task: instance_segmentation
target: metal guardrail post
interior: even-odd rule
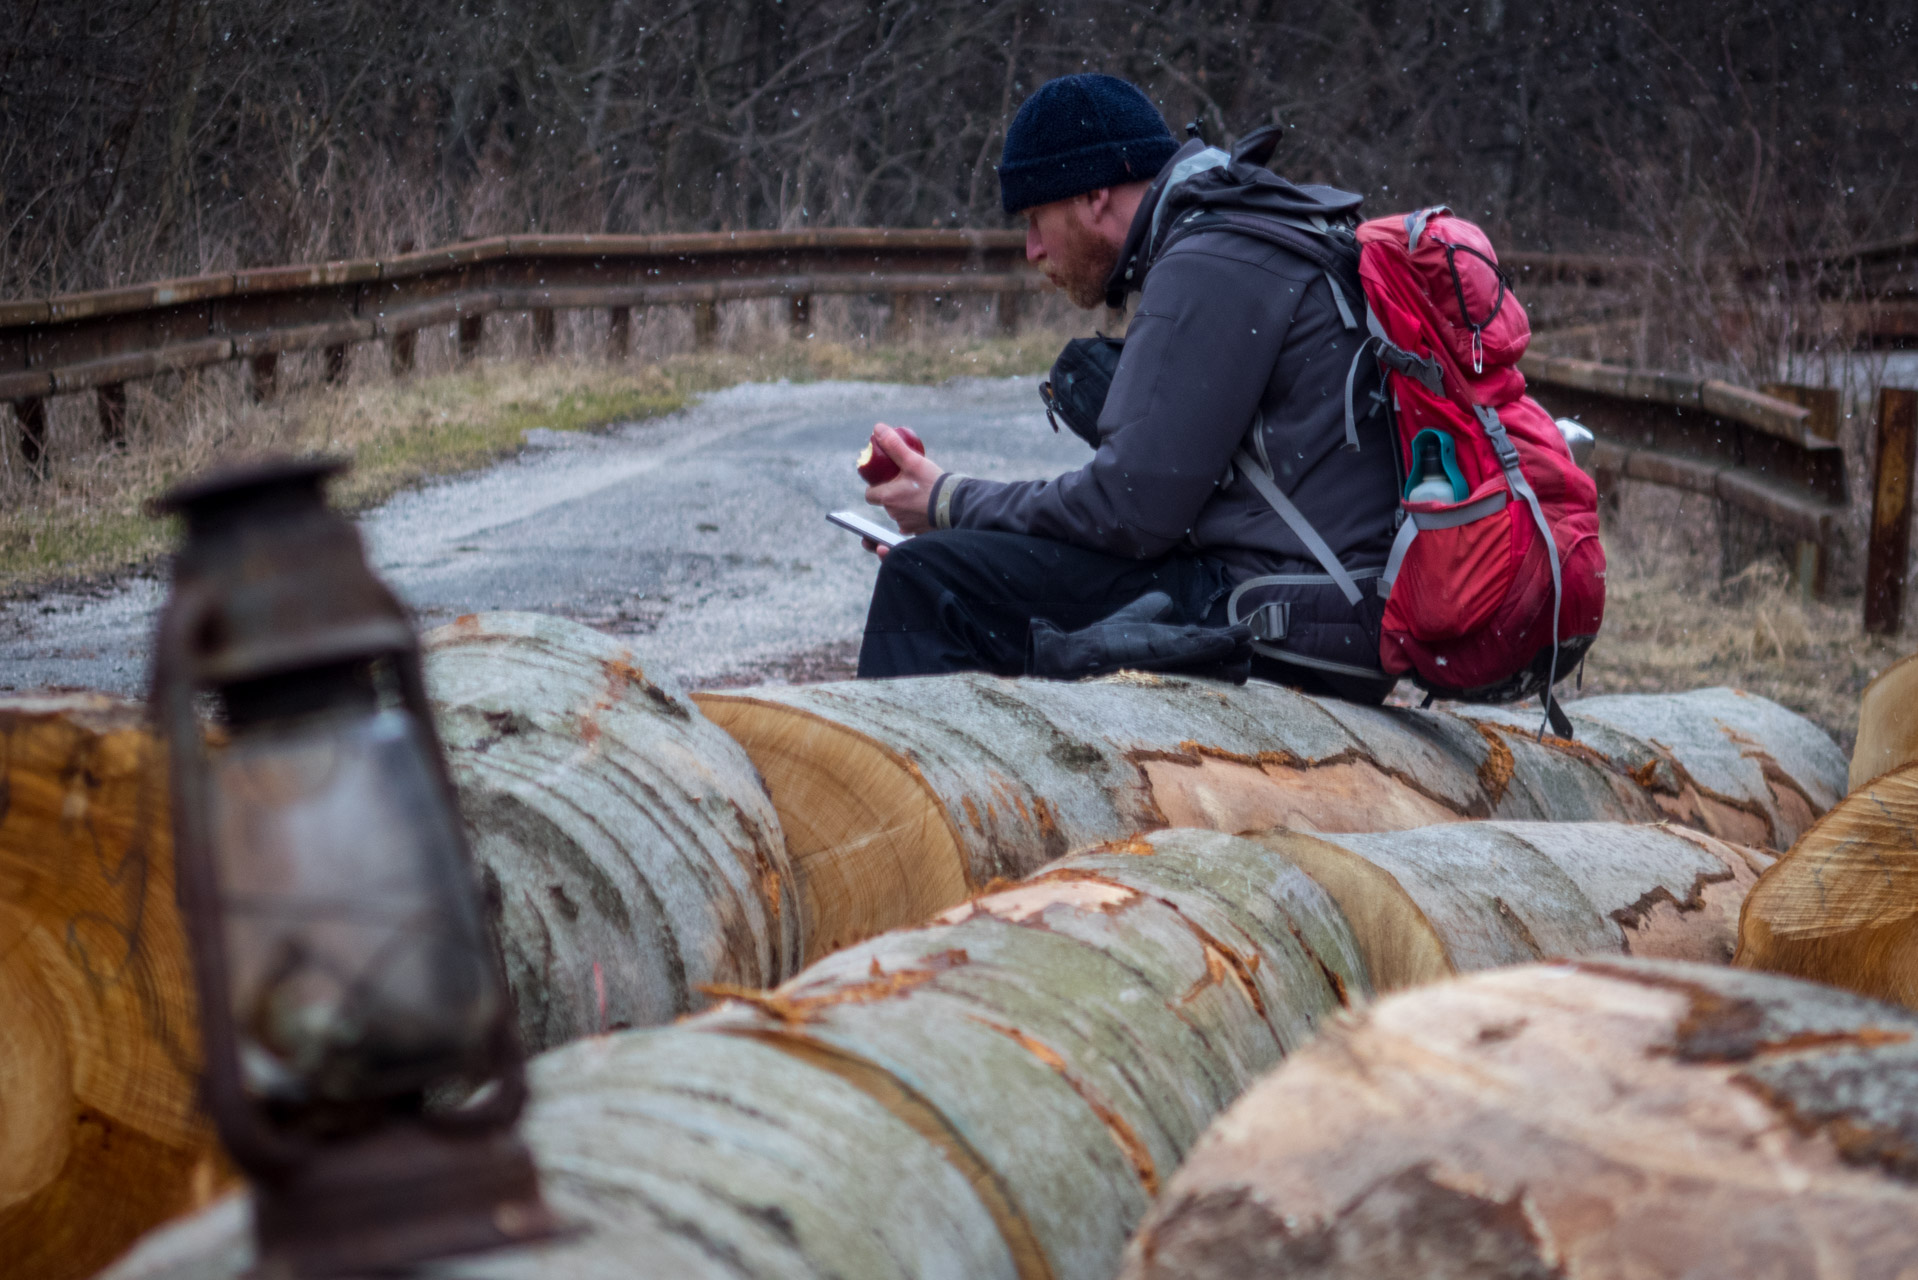
[[[116,383],[103,384],[96,391],[96,405],[102,440],[109,448],[123,448],[126,442],[127,396],[125,383]]]
[[[532,312],[533,341],[536,355],[543,358],[552,354],[556,344],[556,314],[553,308],[535,308]]]
[[[389,368],[393,376],[400,376],[412,371],[415,365],[417,341],[417,330],[407,330],[391,334],[389,350]]]
[[[607,347],[607,359],[614,361],[624,361],[631,353],[631,308],[627,306],[617,306],[609,309],[609,325]]]
[[[995,316],[998,329],[1002,335],[1009,337],[1016,336],[1020,322],[1023,294],[1016,292],[1003,292],[996,295],[995,302]]]
[[[257,403],[264,403],[273,399],[277,391],[277,376],[279,357],[277,352],[266,352],[250,358],[252,399]]]
[[[921,297],[917,293],[892,293],[890,301],[890,316],[887,334],[888,339],[894,341],[905,341],[911,338],[920,321]]]
[[[28,397],[12,402],[19,429],[19,443],[21,455],[28,468],[37,472],[44,457],[48,430],[46,400],[41,397]]]
[[[716,302],[704,301],[693,304],[693,326],[695,349],[703,351],[712,349],[717,343],[718,331],[718,311]]]
[[[349,353],[348,344],[332,344],[323,349],[324,377],[327,384],[337,384],[342,382],[346,375]]]
[[[477,358],[480,353],[483,338],[484,317],[481,313],[459,317],[458,325],[457,348],[460,362],[469,362]]]
[[[810,337],[812,332],[812,297],[808,294],[800,293],[789,296],[788,317],[791,336],[796,340],[804,340]]]
[[[1918,451],[1918,389],[1882,387],[1877,406],[1875,471],[1864,602],[1864,629],[1871,633],[1896,634],[1901,626],[1909,556],[1914,458]]]

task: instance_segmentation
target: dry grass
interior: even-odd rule
[[[1609,567],[1605,625],[1585,664],[1583,694],[1677,691],[1723,684],[1771,698],[1819,723],[1848,754],[1856,737],[1859,695],[1872,678],[1913,646],[1908,638],[1865,636],[1861,626],[1862,606],[1857,596],[1805,603],[1790,585],[1783,564],[1761,559],[1721,582],[1719,532],[1711,505],[1666,489],[1630,487],[1617,513],[1608,518],[1605,533]]]
[[[17,596],[53,583],[108,575],[151,561],[173,541],[173,530],[143,514],[146,501],[186,476],[211,466],[269,453],[342,455],[353,459],[353,470],[333,491],[348,509],[364,509],[425,478],[480,467],[520,448],[528,429],[581,430],[672,412],[694,395],[746,381],[856,379],[935,383],[956,376],[1001,376],[1046,368],[1063,338],[1047,328],[1009,339],[946,331],[913,342],[787,341],[751,327],[747,316],[731,335],[741,350],[701,353],[683,350],[688,334],[640,335],[654,357],[614,365],[587,353],[596,347],[583,322],[557,357],[534,361],[509,327],[499,341],[504,359],[459,366],[447,342],[421,343],[420,372],[402,380],[388,376],[381,361],[362,358],[342,385],[325,384],[315,355],[282,360],[280,398],[254,404],[244,369],[231,366],[131,386],[128,447],[114,452],[99,447],[90,396],[55,400],[51,447],[42,474],[32,474],[16,456],[0,471],[0,596]]]

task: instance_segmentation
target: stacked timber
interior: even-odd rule
[[[1245,1277],[1511,1277],[1526,1280],[1620,1280],[1631,1277],[1901,1280],[1918,1270],[1918,1018],[1907,1011],[1786,978],[1683,964],[1612,961],[1501,970],[1392,997],[1337,1025],[1244,1096],[1209,1129],[1129,1247],[1124,1277],[1241,1280]]]
[[[1879,776],[1901,766],[1918,760],[1918,653],[1900,659],[1874,678],[1861,695],[1858,734],[1849,769],[1848,789],[1854,792]]]
[[[701,985],[771,986],[797,971],[802,929],[795,886],[777,819],[752,765],[739,746],[704,718],[667,676],[641,670],[628,648],[600,632],[544,614],[494,613],[465,616],[425,636],[427,680],[469,838],[495,919],[526,1045],[536,1051],[586,1034],[663,1022],[703,1005]]]
[[[1743,909],[1738,965],[1804,977],[1918,1009],[1918,761],[1900,766],[1867,782],[1821,819],[1756,883]]]
[[[748,759],[668,682],[642,672],[620,645],[588,629],[527,614],[465,618],[430,637],[428,675],[527,1042],[536,1049],[614,1027],[662,1022],[704,1003],[703,984],[772,985],[796,971],[801,924],[776,818]],[[92,695],[0,701],[0,1131],[0,1272],[10,1280],[52,1280],[89,1275],[155,1224],[195,1208],[232,1180],[196,1099],[200,1049],[189,953],[174,898],[171,833],[161,749],[136,706]]]
[[[1251,837],[1302,869],[1330,893],[1351,925],[1376,990],[1387,991],[1435,981],[1460,973],[1572,955],[1613,954],[1725,964],[1737,949],[1739,910],[1754,882],[1774,861],[1768,854],[1675,826],[1484,822],[1386,834],[1317,836],[1280,830]]]
[[[1319,832],[1379,831],[1482,818],[1562,822],[1671,820],[1741,844],[1780,850],[1842,794],[1846,761],[1820,729],[1771,702],[1721,689],[1681,695],[1594,698],[1571,705],[1577,741],[1538,736],[1532,719],[1484,707],[1448,712],[1354,706],[1256,682],[1239,688],[1200,680],[1122,673],[1107,679],[1073,684],[969,675],[696,693],[693,700],[743,745],[765,780],[787,840],[809,924],[807,958],[931,915],[1002,879],[1021,877],[1071,848],[1175,825],[1244,832],[1280,827]]]
[[[232,1179],[196,1097],[200,1044],[185,938],[174,897],[173,861],[163,758],[137,707],[96,694],[0,700],[0,1051],[0,1270],[11,1280],[59,1280],[90,1275],[152,1226],[205,1204]]]
[[[1329,1017],[1372,993],[1369,959],[1435,947],[1427,966],[1461,968],[1505,959],[1480,936],[1507,903],[1541,946],[1583,947],[1607,956],[1685,954],[1722,948],[1730,927],[1722,903],[1674,912],[1659,928],[1646,928],[1647,904],[1681,900],[1699,884],[1737,883],[1744,854],[1692,833],[1595,826],[1566,841],[1530,824],[1474,824],[1386,837],[1324,837],[1327,849],[1294,860],[1287,848],[1213,832],[1174,829],[1089,850],[948,911],[929,925],[884,935],[835,954],[775,990],[750,993],[674,1026],[574,1042],[532,1063],[533,1101],[523,1125],[554,1207],[589,1226],[588,1234],[545,1248],[435,1268],[437,1276],[523,1280],[556,1275],[1009,1277],[1102,1280],[1117,1268],[1126,1239],[1207,1123],[1265,1070],[1302,1047]],[[250,1264],[244,1202],[236,1199],[150,1239],[111,1273],[112,1280],[232,1280]],[[1352,882],[1328,893],[1301,865],[1375,856],[1405,888],[1368,911]],[[1441,876],[1448,861],[1461,871],[1457,886],[1437,892],[1411,869]],[[1418,934],[1417,942],[1391,942],[1394,927]]]

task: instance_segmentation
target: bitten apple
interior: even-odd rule
[[[878,485],[894,479],[900,472],[900,468],[888,454],[878,447],[875,440],[870,440],[859,456],[857,463],[857,472],[868,485]],[[924,455],[926,451],[924,444],[914,431],[908,427],[894,428],[906,444],[917,453]]]

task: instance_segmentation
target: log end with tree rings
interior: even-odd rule
[[[1918,716],[1913,709],[1918,706],[1918,654],[1910,654],[1898,660],[1874,678],[1861,695],[1857,737],[1849,768],[1848,789],[1854,791],[1893,769],[1918,760]]]
[[[1307,872],[1338,901],[1364,953],[1374,985],[1382,992],[1438,980],[1456,973],[1572,955],[1624,955],[1725,964],[1736,950],[1739,908],[1758,875],[1772,864],[1771,856],[1676,827],[1593,823],[1519,823],[1485,822],[1370,835],[1311,835],[1276,830],[1253,837]]]
[[[1746,846],[1781,849],[1843,792],[1844,758],[1820,729],[1773,703],[1727,690],[1589,699],[1569,706],[1579,739],[1538,738],[1535,719],[1499,709],[1467,706],[1454,712],[1356,706],[1254,681],[1240,688],[1196,679],[1127,673],[1074,683],[967,675],[705,692],[693,696],[709,716],[737,739],[759,768],[779,814],[813,930],[805,953],[812,959],[887,928],[913,923],[998,880],[1021,877],[1073,847],[1177,825],[1244,833],[1277,827],[1330,833],[1405,829],[1476,818],[1548,821],[1676,822]]]
[[[137,706],[93,694],[0,699],[0,1040],[0,1270],[11,1280],[59,1280],[90,1275],[152,1226],[198,1207],[234,1179],[196,1097],[201,1051],[186,935],[174,899],[173,862],[163,753]]]
[[[1333,1027],[1248,1092],[1201,1139],[1127,1250],[1126,1280],[1242,1280],[1250,1275],[1352,1280],[1404,1276],[1594,1280],[1653,1275],[1718,1280],[1909,1276],[1918,1261],[1918,1018],[1905,1010],[1779,976],[1668,962],[1587,961],[1503,969],[1390,997]]]
[[[1807,978],[1918,1009],[1918,761],[1880,775],[1851,794],[1807,832],[1755,885],[1744,906],[1737,964]]]
[[[665,677],[641,669],[624,644],[583,626],[545,615],[497,613],[466,616],[426,636],[426,673],[474,853],[493,909],[525,1040],[532,1051],[606,1030],[665,1022],[705,1004],[701,985],[771,986],[797,970],[804,926],[779,824],[750,759]]]

